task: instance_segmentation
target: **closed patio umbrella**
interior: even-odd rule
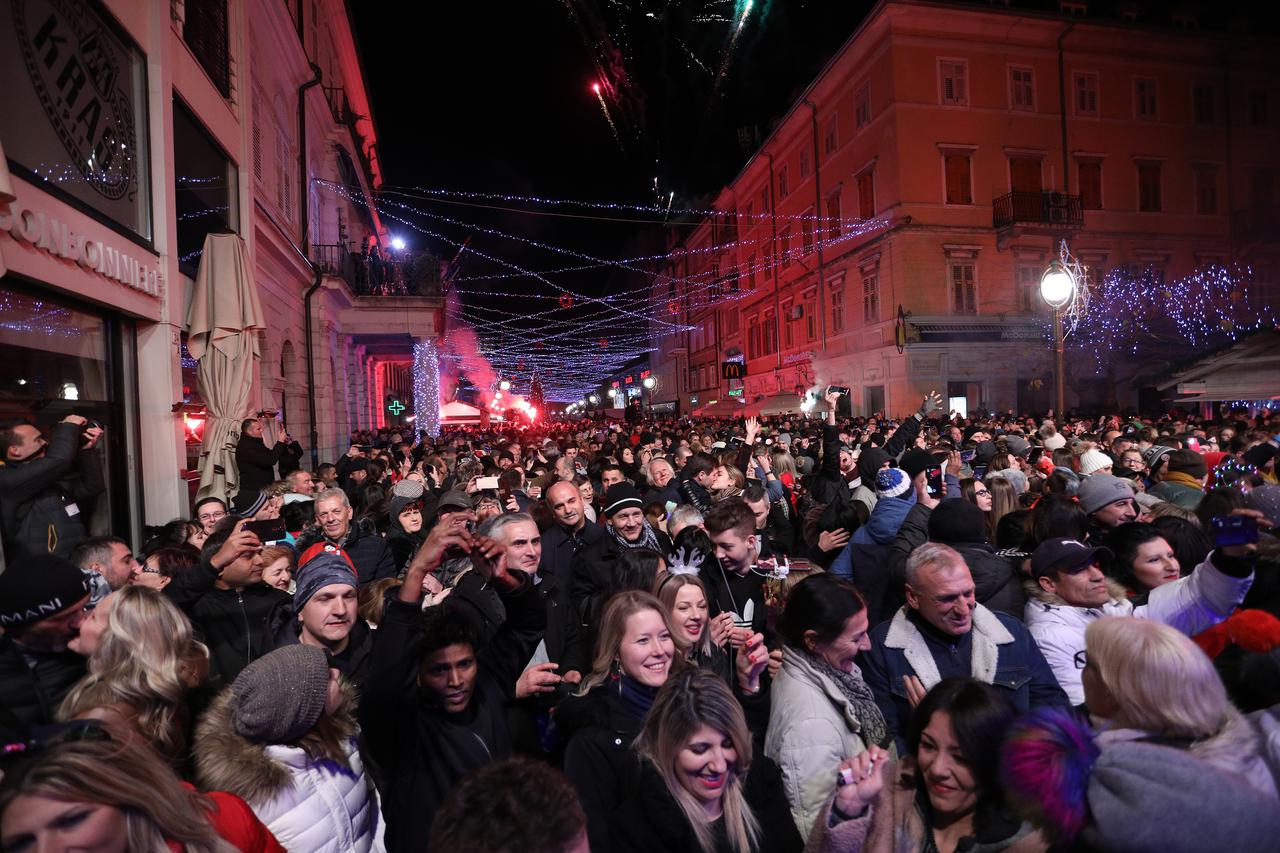
[[[16,199],[2,144],[0,144],[0,205],[9,204]],[[7,274],[7,267],[4,260],[2,248],[0,251],[0,278]]]
[[[239,475],[234,457],[242,419],[248,416],[259,351],[257,332],[266,328],[245,243],[237,234],[210,234],[206,236],[187,320],[189,353],[198,360],[197,381],[208,410],[200,457],[201,478],[198,497],[215,496],[229,503],[239,488]]]

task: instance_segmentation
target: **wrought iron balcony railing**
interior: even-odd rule
[[[1015,191],[993,199],[993,227],[1003,229],[1019,226],[1029,226],[1061,230],[1076,230],[1084,226],[1081,196],[1057,192],[1037,192]]]

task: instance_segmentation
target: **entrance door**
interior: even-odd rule
[[[885,408],[885,399],[884,388],[881,384],[874,386],[866,386],[864,389],[865,415],[870,416],[879,412],[883,412]]]

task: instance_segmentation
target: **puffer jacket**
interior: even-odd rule
[[[194,747],[198,781],[203,789],[227,791],[245,800],[286,850],[310,853],[364,853],[384,851],[378,795],[372,780],[365,772],[357,745],[358,730],[354,722],[354,688],[344,683],[343,701],[335,714],[345,747],[347,767],[343,767],[332,761],[312,759],[300,746],[256,744],[237,734],[232,723],[231,691],[224,691],[211,705],[198,727]]]
[[[1132,616],[1160,621],[1190,636],[1205,630],[1226,619],[1243,600],[1253,581],[1251,565],[1214,551],[1187,576],[1151,590],[1146,604],[1135,607],[1118,585],[1111,586],[1112,598],[1102,606],[1091,608],[1073,606],[1031,582],[1026,584],[1028,598],[1024,622],[1073,706],[1085,702],[1080,672],[1075,665],[1075,655],[1085,648],[1085,630],[1090,623],[1105,616]]]
[[[903,496],[878,500],[867,522],[855,531],[850,541],[859,544],[873,544],[888,545],[892,543],[900,528],[916,502],[914,491],[909,491]]]
[[[816,669],[806,657],[790,647],[784,647],[782,668],[773,682],[770,720],[765,741],[765,754],[781,767],[785,793],[790,804],[792,816],[802,836],[807,837],[815,820],[835,790],[837,767],[844,758],[854,756],[866,749],[856,711],[838,685]]]

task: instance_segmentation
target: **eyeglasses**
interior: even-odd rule
[[[990,495],[991,493],[989,489],[983,488],[981,489],[975,489],[974,492],[975,496]]]
[[[1083,670],[1090,666],[1090,662],[1088,658],[1086,650],[1082,649],[1075,653],[1073,659],[1076,669]]]

